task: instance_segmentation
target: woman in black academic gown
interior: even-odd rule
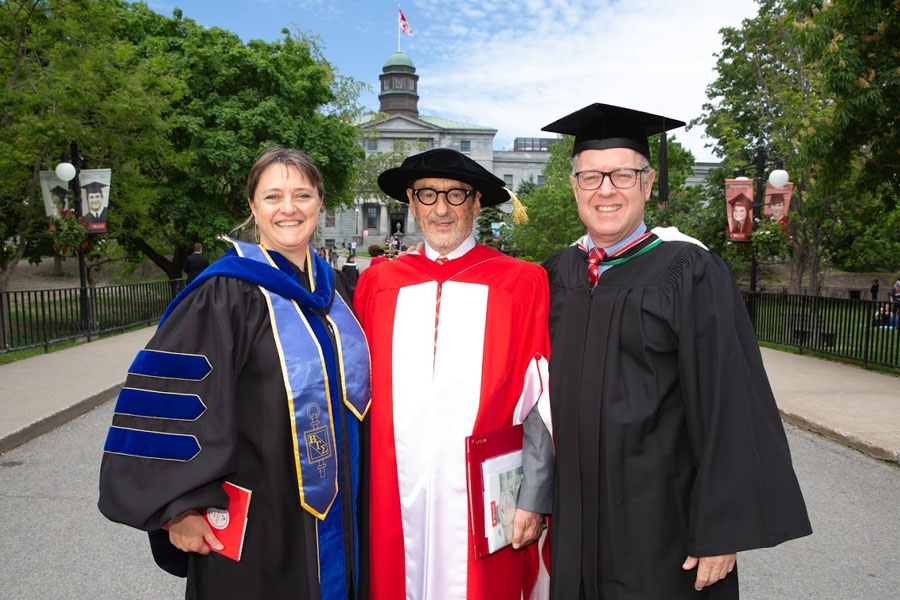
[[[166,569],[187,576],[186,598],[345,599],[358,597],[357,500],[359,465],[359,428],[369,403],[369,359],[364,336],[351,310],[345,281],[309,247],[324,197],[321,174],[309,158],[298,151],[275,148],[260,155],[248,178],[248,201],[260,244],[232,241],[234,248],[202,273],[168,308],[153,339],[134,361],[117,405],[102,461],[99,508],[107,518],[149,531],[156,560]],[[222,484],[228,481],[251,491],[243,550],[238,562],[210,550],[222,545],[203,515],[207,509],[224,509],[229,505]]]

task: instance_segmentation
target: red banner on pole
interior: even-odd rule
[[[767,182],[767,186],[763,210],[763,219],[766,221],[784,223],[788,223],[788,216],[794,183],[788,181],[783,188],[777,188]]]
[[[728,233],[732,241],[749,241],[753,228],[753,180],[746,178],[726,179],[725,185],[726,207],[726,212],[728,220]]]

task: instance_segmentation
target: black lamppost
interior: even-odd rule
[[[79,174],[83,165],[76,143],[72,141],[69,154],[63,153],[62,162],[57,165],[55,173],[59,179],[66,182],[74,180],[74,211],[80,222],[82,217],[81,190]],[[88,303],[85,260],[83,247],[76,249],[78,257],[80,288],[81,329],[86,333],[89,342],[91,333]]]
[[[760,217],[760,210],[765,205],[766,181],[776,188],[781,189],[788,183],[789,175],[783,168],[783,162],[779,160],[774,163],[775,169],[770,172],[767,180],[765,176],[765,170],[767,166],[767,153],[765,148],[758,148],[754,163],[756,170],[754,181],[755,185],[755,194],[752,215],[754,226]],[[750,305],[749,309],[751,321],[755,324],[755,298],[757,291],[757,272],[758,264],[755,243],[752,248],[750,279]]]

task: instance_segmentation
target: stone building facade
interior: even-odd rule
[[[415,153],[434,148],[452,148],[468,156],[505,181],[507,187],[515,191],[524,180],[543,185],[542,171],[550,156],[550,148],[557,138],[516,138],[511,150],[494,150],[494,139],[497,129],[420,114],[418,108],[419,77],[410,56],[397,51],[387,59],[379,76],[379,113],[367,115],[359,125],[366,136],[360,142],[367,154],[392,152],[399,147]],[[396,236],[406,245],[413,245],[423,239],[407,205],[374,198],[356,198],[353,208],[325,209],[320,216],[318,246],[345,248],[351,241],[356,241],[358,248],[364,249],[373,244],[384,245]],[[688,183],[694,185],[700,184],[718,163],[698,163]],[[499,206],[507,214],[512,206],[508,202]]]
[[[397,148],[409,148],[411,154],[434,148],[452,148],[468,156],[505,181],[510,189],[515,190],[523,180],[542,184],[542,170],[549,158],[549,148],[556,138],[531,138],[517,139],[512,150],[494,151],[494,139],[497,129],[420,114],[418,108],[418,76],[411,59],[405,53],[397,52],[388,58],[379,77],[379,114],[365,116],[360,127],[368,135],[360,141],[367,154],[393,152]],[[383,245],[393,237],[399,237],[405,246],[421,242],[420,232],[406,204],[387,203],[377,198],[357,198],[352,208],[324,210],[319,219],[319,244],[328,247],[343,247],[355,240],[360,249],[373,244]],[[511,208],[508,202],[499,207],[507,213]]]

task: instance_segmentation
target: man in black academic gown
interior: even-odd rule
[[[646,137],[685,125],[680,121],[596,103],[543,128],[575,136],[572,183],[579,214],[589,234],[545,261],[551,287],[551,328],[550,392],[557,460],[551,538],[551,595],[558,600],[738,598],[736,552],[768,546],[812,533],[786,439],[749,316],[726,263],[695,242],[663,240],[648,229],[642,218],[655,176]]]
[[[208,258],[203,255],[202,250],[202,244],[197,241],[194,245],[193,253],[186,258],[184,263],[183,270],[186,275],[186,284],[189,284],[210,264]]]

